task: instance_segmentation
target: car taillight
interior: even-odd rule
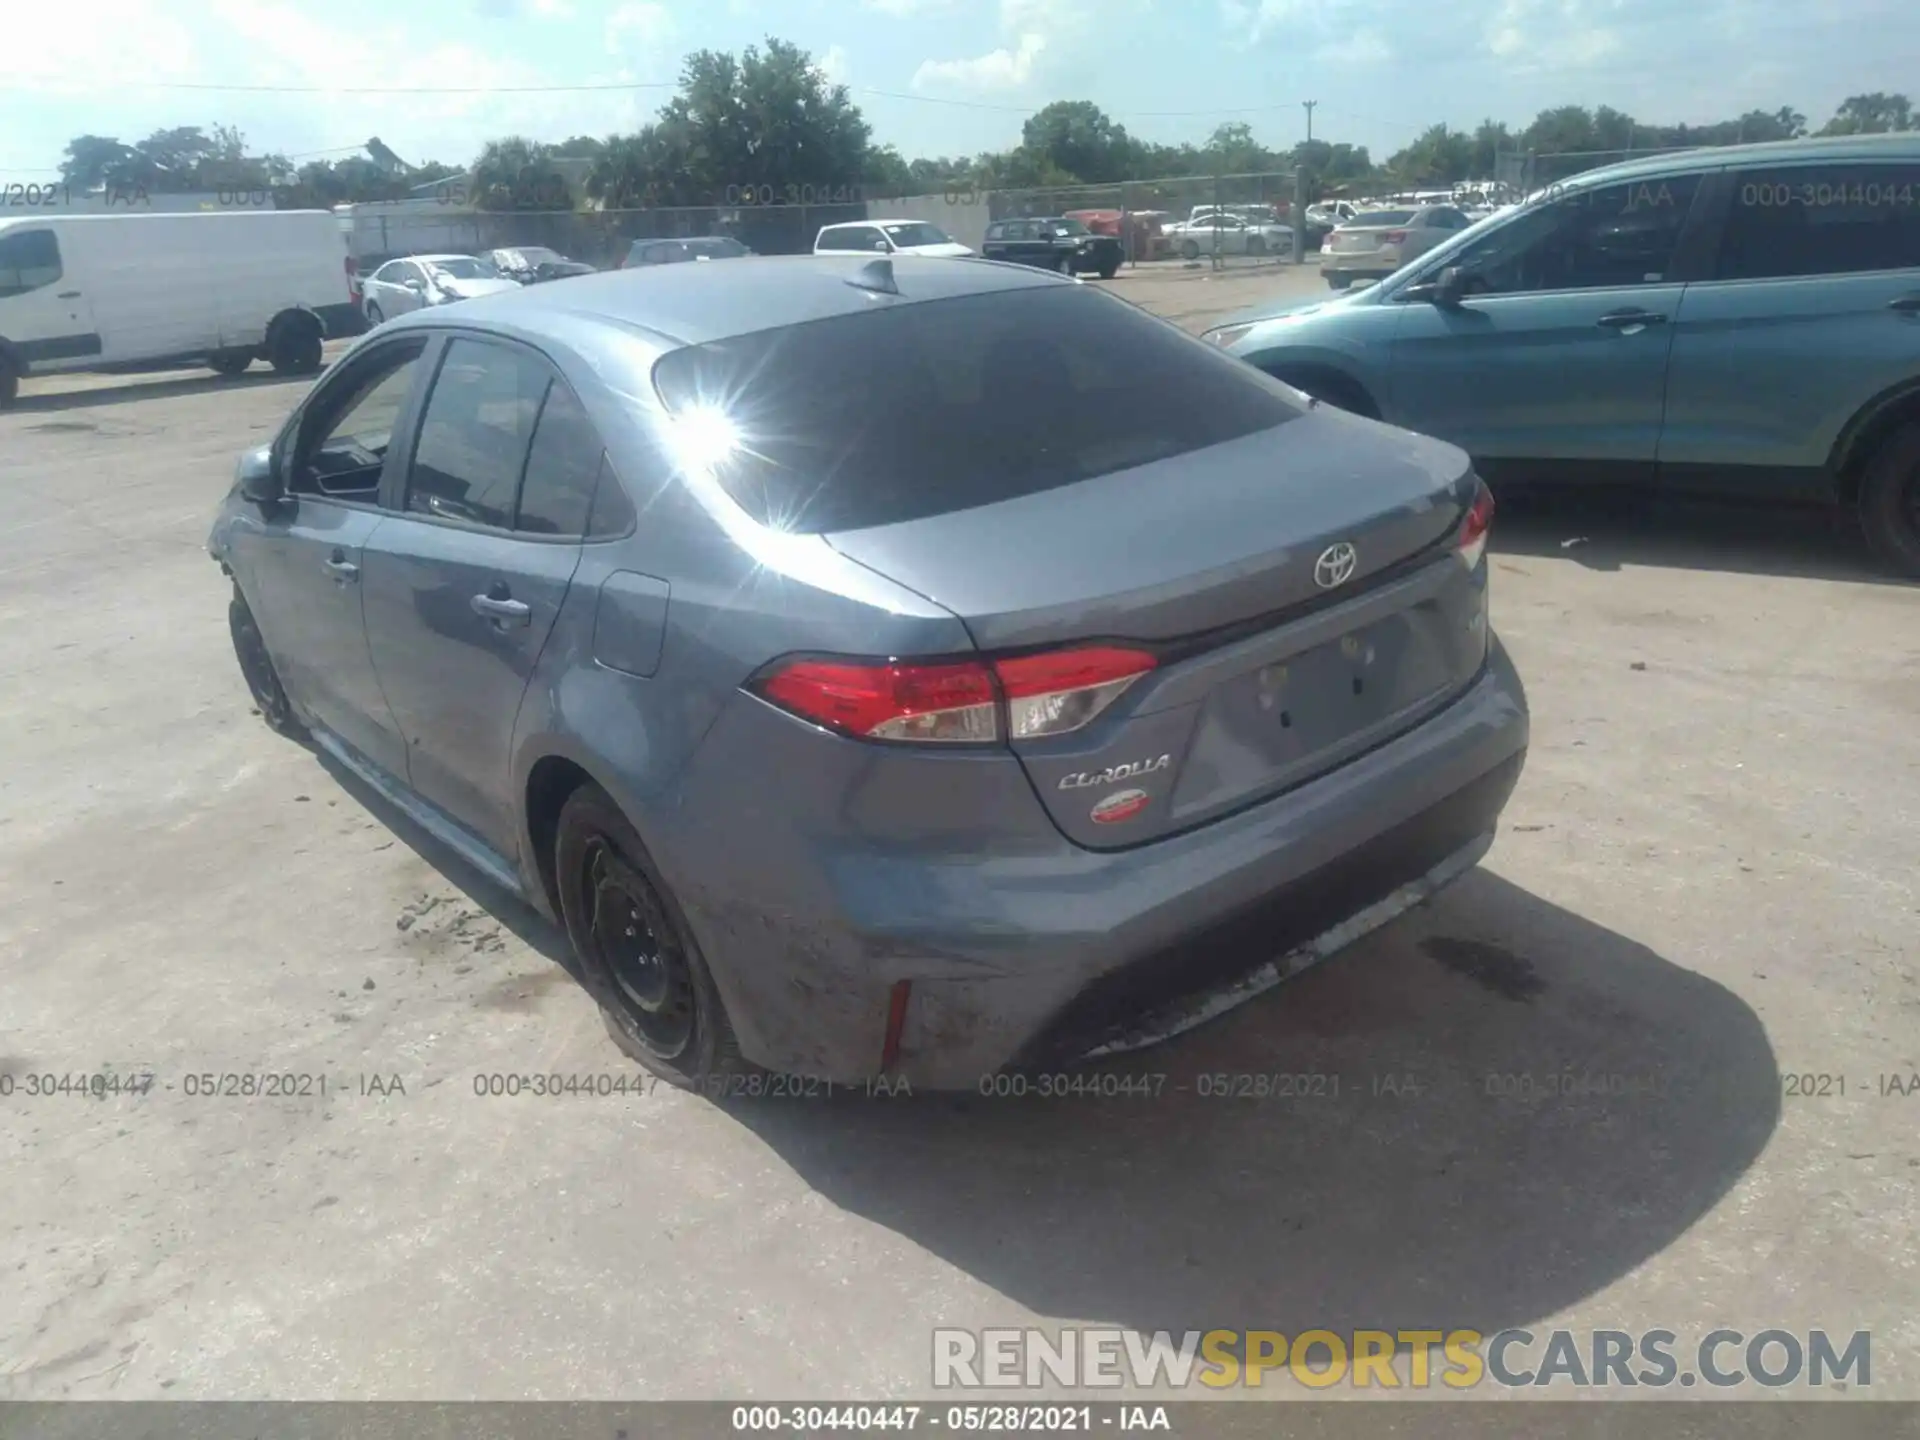
[[[1407,239],[1408,232],[1404,230],[1385,231],[1380,238],[1385,244],[1401,244]]]
[[[1470,570],[1478,566],[1486,550],[1490,528],[1495,509],[1494,496],[1482,481],[1478,486],[1476,496],[1460,525],[1456,540],[1456,552],[1463,563]]]
[[[1055,736],[1081,728],[1109,707],[1129,685],[1156,666],[1152,654],[1120,647],[1096,646],[995,660],[873,662],[806,658],[787,662],[748,685],[754,693],[804,719],[854,737],[916,743],[979,743]]]
[[[998,660],[992,665],[1007,703],[1009,738],[1017,740],[1064,734],[1083,727],[1113,703],[1128,686],[1155,667],[1155,657],[1145,652],[1117,647],[1090,647]]]

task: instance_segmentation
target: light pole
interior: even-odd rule
[[[1313,111],[1318,102],[1314,100],[1302,101],[1306,114],[1306,141],[1311,144],[1313,136],[1312,132],[1313,116]]]

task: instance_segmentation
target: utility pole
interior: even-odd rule
[[[1317,100],[1302,101],[1306,114],[1306,140],[1310,144],[1313,137],[1312,133],[1313,111],[1317,104]]]

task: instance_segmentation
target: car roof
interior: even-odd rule
[[[1884,161],[1896,159],[1920,159],[1920,133],[1903,132],[1887,134],[1806,138],[1728,146],[1706,146],[1631,159],[1573,176],[1561,184],[1582,186],[1696,171],[1704,164],[1714,167],[1796,161]]]
[[[396,257],[395,260],[430,262],[455,259],[477,259],[478,257],[470,253],[446,252],[442,253],[430,253],[412,254]]]
[[[989,261],[905,256],[890,261],[900,295],[886,298],[849,282],[874,261],[831,254],[770,257],[748,256],[721,266],[666,266],[604,272],[579,277],[564,287],[531,287],[463,302],[454,316],[432,309],[412,312],[383,325],[383,332],[470,322],[537,345],[549,337],[580,349],[594,349],[622,331],[647,337],[655,344],[694,345],[870,310],[884,299],[889,305],[922,303],[1001,291],[1075,284],[1073,280],[1046,271]]]

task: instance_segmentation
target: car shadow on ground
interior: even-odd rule
[[[1677,568],[1793,578],[1820,578],[1900,586],[1911,583],[1888,571],[1869,550],[1854,517],[1846,511],[1816,507],[1763,507],[1604,493],[1536,492],[1500,495],[1492,548],[1497,555],[1568,557],[1592,570],[1616,572],[1628,567]]]
[[[478,908],[487,912],[527,947],[568,972],[577,982],[581,977],[569,943],[563,931],[514,892],[505,889],[432,834],[321,747],[310,745],[308,749],[326,772],[354,800]]]
[[[1186,1038],[1087,1073],[1160,1080],[1157,1092],[1100,1098],[853,1097],[827,1105],[765,1100],[728,1109],[827,1199],[922,1246],[1019,1304],[1047,1317],[1153,1330],[1499,1328],[1540,1320],[1618,1280],[1672,1243],[1720,1200],[1759,1156],[1779,1118],[1780,1077],[1761,1021],[1732,993],[1624,937],[1482,871],[1345,955]]]
[[[264,367],[235,376],[222,376],[211,372],[182,374],[159,372],[172,378],[157,378],[153,373],[116,377],[116,383],[36,394],[23,392],[5,413],[16,414],[54,413],[123,404],[137,401],[175,399],[218,390],[239,390],[295,384],[312,384],[324,371],[303,375],[282,375]]]

